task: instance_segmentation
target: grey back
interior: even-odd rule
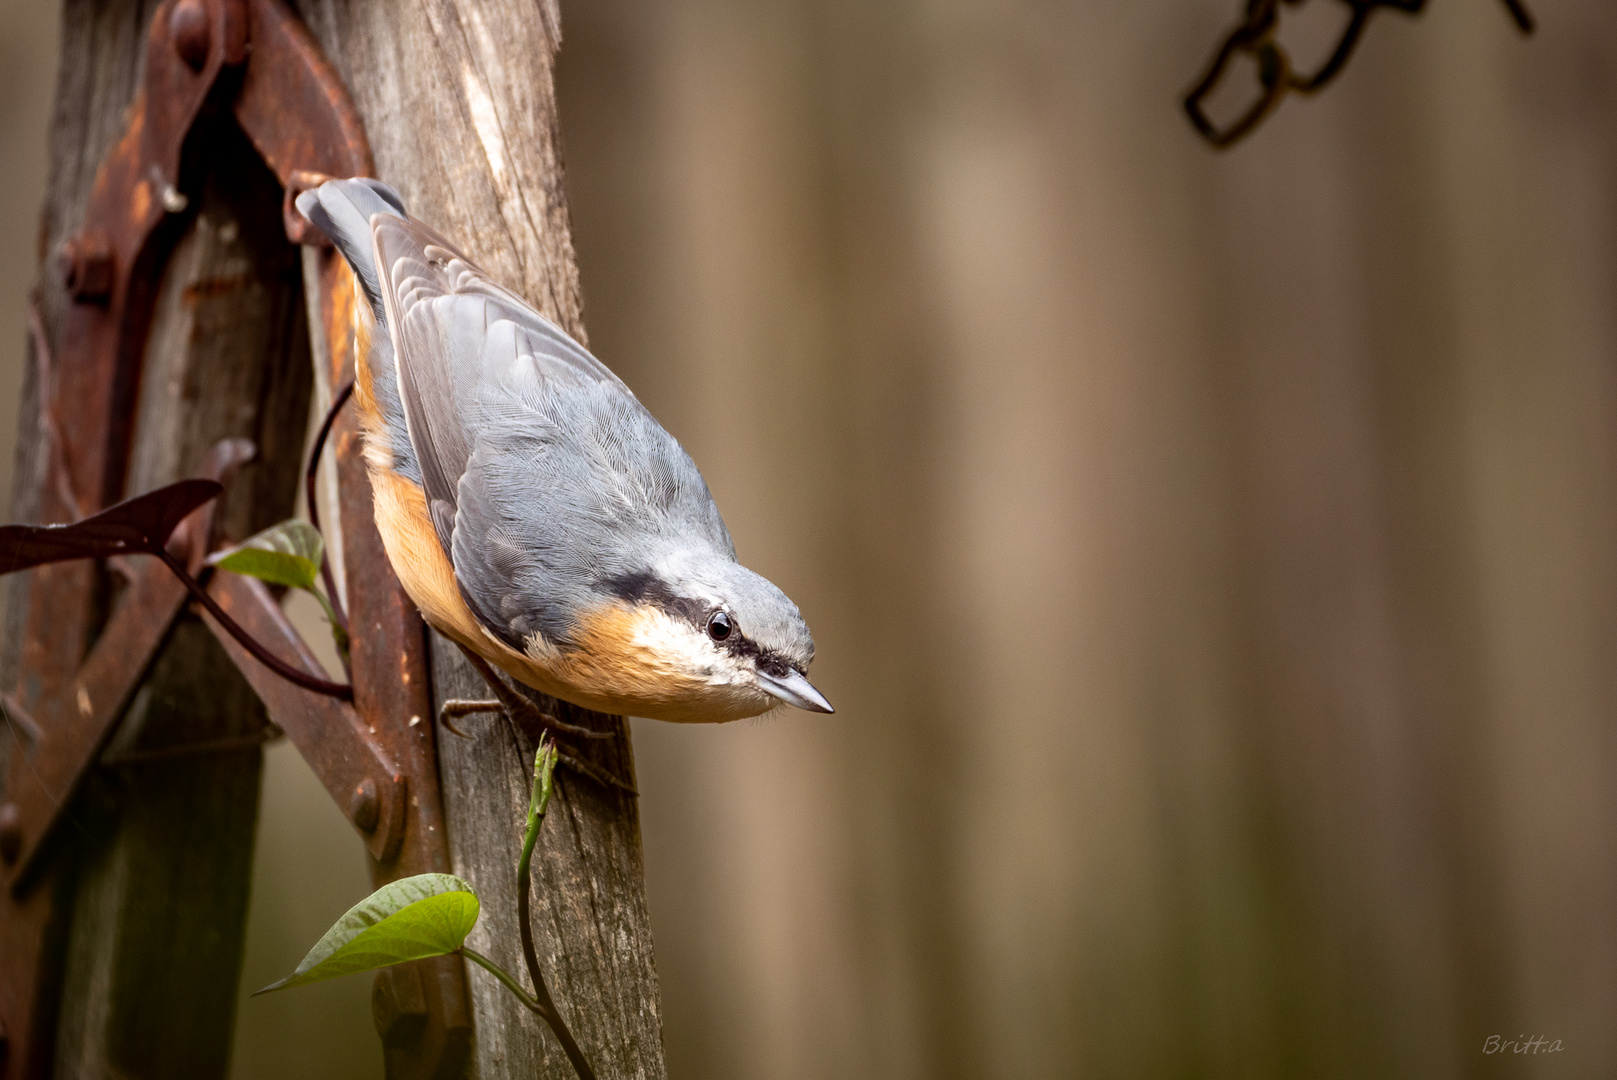
[[[463,596],[489,629],[518,649],[535,633],[566,644],[581,612],[605,599],[606,583],[644,572],[663,555],[696,553],[733,563],[733,545],[704,481],[688,455],[613,373],[565,334],[419,223],[385,214],[371,221],[389,324],[393,330],[400,396],[435,530],[451,558]]]

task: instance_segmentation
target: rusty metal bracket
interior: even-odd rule
[[[185,600],[188,590],[162,562],[149,558],[117,560],[117,572],[127,581],[121,597],[69,686],[60,693],[43,696],[31,711],[18,700],[15,709],[37,733],[28,745],[14,749],[13,766],[0,816],[0,861],[10,870],[9,890],[22,893],[29,886],[41,852],[66,803],[105,744]],[[193,574],[201,569],[217,503],[210,503],[187,517],[170,540],[171,549],[179,549]],[[244,440],[228,440],[216,445],[204,470],[205,478],[222,481],[253,456],[253,446]]]
[[[58,252],[62,284],[74,302],[60,319],[49,378],[41,380],[42,404],[54,427],[41,497],[41,522],[71,523],[122,498],[143,348],[161,272],[191,205],[180,166],[187,136],[210,100],[229,111],[286,191],[281,213],[289,240],[314,248],[303,264],[319,286],[308,291],[327,386],[351,378],[354,364],[353,285],[349,269],[291,205],[297,193],[327,177],[374,174],[362,124],[334,68],[284,0],[164,0],[157,8],[146,40],[143,78],[124,132],[99,167],[80,230]],[[33,570],[21,682],[1,698],[15,733],[0,827],[0,1079],[35,1077],[48,1059],[53,985],[48,929],[63,918],[51,871],[51,828],[92,766],[186,597],[186,589],[154,558],[128,560],[122,594],[105,623],[96,623],[95,602],[105,570],[89,562],[56,563]],[[363,839],[377,884],[412,873],[449,870],[430,709],[424,626],[392,573],[371,519],[371,495],[351,414],[332,428],[352,650],[353,705],[286,682],[251,656],[206,613],[202,616]],[[391,1078],[458,1076],[470,1046],[470,1010],[462,966],[432,961],[376,981],[376,1010]],[[266,589],[234,574],[216,574],[208,595],[274,653],[317,678],[325,676]],[[211,508],[188,522],[193,570],[206,550]]]
[[[407,788],[406,778],[348,703],[302,689],[275,674],[259,662],[207,612],[201,616],[265,704],[272,718],[307,760],[322,762],[321,778],[365,840],[371,857],[381,863],[395,857],[402,842]],[[273,596],[261,582],[233,574],[217,574],[209,590],[221,607],[259,640],[281,655],[292,655],[304,670],[319,677],[325,674]]]

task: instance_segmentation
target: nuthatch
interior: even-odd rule
[[[676,721],[727,721],[764,713],[780,702],[828,714],[832,707],[805,677],[815,647],[798,609],[775,585],[736,562],[733,543],[702,476],[683,448],[604,364],[429,228],[409,218],[396,191],[372,179],[332,180],[297,197],[297,208],[334,240],[363,290],[355,381],[377,527],[400,581],[433,628],[530,687],[592,710]]]

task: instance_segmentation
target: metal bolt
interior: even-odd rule
[[[15,803],[7,802],[0,809],[0,857],[8,866],[15,863],[22,848],[23,836],[19,808]]]
[[[61,261],[62,283],[75,301],[83,303],[103,301],[111,295],[113,281],[113,257],[109,246],[102,238],[81,236],[70,239],[64,246]]]
[[[375,829],[379,818],[380,805],[375,782],[368,778],[357,785],[350,801],[350,816],[355,826],[363,832],[370,833]]]
[[[174,48],[183,61],[194,71],[200,71],[207,61],[211,47],[211,22],[207,8],[202,0],[180,0],[171,13],[169,24],[169,30]]]

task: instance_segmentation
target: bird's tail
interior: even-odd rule
[[[380,181],[365,178],[328,181],[317,188],[304,191],[296,200],[297,209],[331,239],[349,264],[361,285],[379,323],[385,323],[379,280],[374,260],[370,220],[377,214],[388,214],[402,218],[407,217],[402,200],[396,191]]]

